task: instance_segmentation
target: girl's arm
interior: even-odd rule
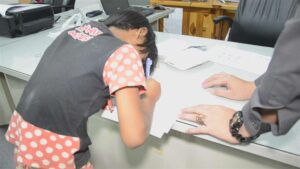
[[[116,101],[117,101],[118,114],[120,127],[120,131],[123,142],[130,148],[135,148],[143,144],[148,136],[150,130],[152,118],[153,113],[155,105],[160,96],[160,84],[156,81],[150,78],[147,82],[147,91],[144,95],[140,96],[138,87],[127,87],[120,89],[115,92]]]

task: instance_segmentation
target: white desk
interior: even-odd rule
[[[189,136],[182,133],[188,126],[179,123],[175,123],[170,133],[166,135],[161,139],[150,137],[144,146],[139,149],[133,150],[126,149],[120,140],[117,124],[101,118],[98,113],[90,118],[89,125],[89,132],[93,142],[91,148],[93,156],[92,161],[96,166],[96,168],[289,168],[300,167],[299,134],[300,126],[298,122],[286,136],[276,137],[269,134],[261,136],[256,142],[246,146],[232,146],[208,136]],[[4,82],[8,84],[10,94],[14,104],[18,102],[23,89],[38,63],[40,58],[41,54],[53,40],[47,36],[47,33],[41,32],[39,37],[34,35],[29,38],[25,38],[8,45],[0,46],[0,71],[5,77]],[[205,44],[209,47],[216,44],[227,45],[251,51],[255,51],[262,54],[271,56],[273,49],[263,47],[233,43],[201,38],[191,37],[161,33],[157,33],[159,42],[172,37],[184,39],[195,44]],[[234,69],[210,63],[185,72],[181,72],[160,62],[160,69],[176,75],[179,80],[181,76],[205,73],[206,70],[211,73],[221,71],[238,72]],[[249,75],[242,73],[240,74],[246,78],[254,78]],[[174,91],[169,97],[174,97]],[[179,87],[172,84],[174,89]],[[33,46],[32,41],[37,43]],[[158,110],[158,113],[165,113]]]

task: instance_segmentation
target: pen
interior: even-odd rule
[[[58,16],[55,20],[54,22],[56,23],[61,17],[62,16]]]
[[[147,58],[146,63],[146,78],[149,79],[150,75],[151,66],[152,64],[152,60],[149,58]]]
[[[193,48],[198,49],[203,51],[207,50],[207,47],[204,45],[197,45],[199,46],[195,45],[197,46],[189,46],[186,48],[184,48],[186,49],[184,50]]]

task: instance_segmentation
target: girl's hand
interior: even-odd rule
[[[161,87],[159,82],[151,78],[150,77],[147,81],[147,88],[146,97],[148,97],[152,99],[156,102],[160,97],[161,93]]]

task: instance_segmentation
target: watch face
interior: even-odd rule
[[[236,112],[230,121],[230,127],[240,127],[242,123],[241,118],[241,112]]]
[[[232,119],[234,121],[232,122],[237,122],[239,118],[240,117],[236,114],[235,114]]]

